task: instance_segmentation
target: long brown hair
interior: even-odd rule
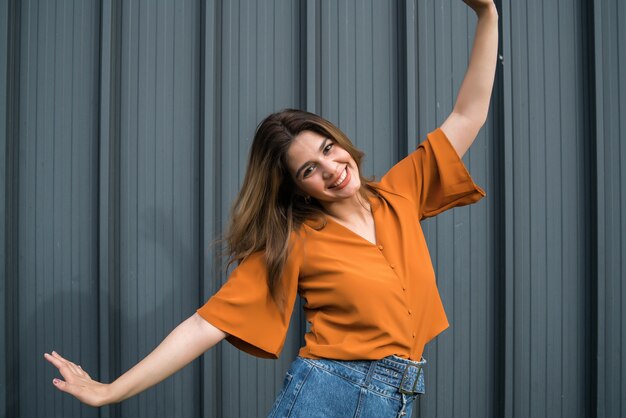
[[[330,122],[314,114],[299,110],[288,109],[272,114],[263,120],[257,128],[250,152],[247,168],[242,187],[232,208],[230,225],[225,238],[228,245],[229,265],[240,262],[252,253],[263,250],[268,274],[268,286],[275,299],[282,299],[275,293],[289,252],[289,244],[291,233],[299,229],[305,220],[318,220],[321,229],[325,224],[325,214],[321,205],[314,198],[306,199],[294,183],[288,169],[287,160],[287,151],[293,139],[301,132],[307,130],[331,139],[348,152],[357,164],[361,181],[361,193],[363,197],[375,192],[369,181],[361,175],[360,166],[363,153],[355,147],[344,133]]]

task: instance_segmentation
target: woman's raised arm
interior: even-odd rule
[[[498,13],[492,0],[462,0],[477,13],[478,19],[473,46],[467,71],[461,86],[452,112],[441,126],[442,129],[459,155],[463,156],[474,140],[487,118],[494,79],[497,59],[498,37]]]
[[[58,369],[64,380],[54,379],[53,384],[60,390],[74,396],[82,402],[94,406],[100,406],[125,400],[160,382],[182,368],[210,348],[226,337],[225,333],[212,325],[196,313],[179,325],[146,357],[112,383],[106,384],[95,381],[79,366],[55,353],[50,354],[46,353],[44,357]]]

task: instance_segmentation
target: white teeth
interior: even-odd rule
[[[342,174],[336,183],[334,183],[332,187],[336,187],[344,181],[347,175],[347,169],[344,169],[343,173]]]

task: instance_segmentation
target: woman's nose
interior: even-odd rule
[[[332,177],[336,171],[336,167],[334,167],[329,164],[323,164],[321,168],[322,168],[322,173],[323,179],[327,180],[328,179]]]

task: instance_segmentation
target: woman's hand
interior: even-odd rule
[[[55,378],[52,383],[60,390],[72,395],[84,403],[93,406],[98,407],[108,403],[108,393],[109,385],[98,382],[94,380],[78,365],[70,361],[65,359],[53,350],[52,354],[45,353],[44,357],[58,369],[64,380]]]
[[[493,0],[462,0],[479,15],[484,11],[496,10],[495,5]]]

